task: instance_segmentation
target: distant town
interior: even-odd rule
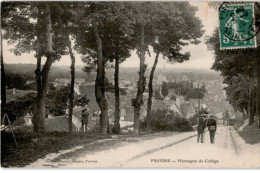
[[[201,71],[195,70],[188,72],[180,69],[176,70],[172,69],[158,69],[155,73],[155,77],[153,81],[153,85],[154,91],[152,111],[163,110],[167,110],[175,112],[178,115],[189,120],[198,112],[199,108],[211,113],[215,115],[220,123],[223,123],[223,114],[226,110],[232,115],[234,115],[234,111],[230,105],[226,102],[225,86],[222,82],[222,78],[215,72],[203,70]],[[126,68],[122,68],[119,79],[120,95],[120,121],[121,127],[128,126],[127,131],[131,131],[134,120],[134,109],[132,105],[132,99],[134,98],[137,91],[137,74],[136,69]],[[79,97],[82,96],[86,96],[89,101],[86,107],[90,113],[89,120],[87,127],[88,131],[94,130],[96,125],[98,127],[100,110],[95,97],[95,72],[88,74],[82,71],[82,67],[78,67],[76,75],[80,76],[75,79],[74,93]],[[68,131],[67,114],[68,110],[65,104],[63,114],[53,114],[47,106],[46,121],[46,131]],[[53,76],[58,76],[49,82],[49,90],[60,90],[70,84],[70,77],[58,77],[60,76],[66,76],[64,67],[57,67],[52,70]],[[7,86],[8,101],[13,101],[14,98],[18,99],[36,91],[32,88],[27,90],[22,90],[11,86]],[[115,102],[115,98],[113,93],[113,89],[108,89],[106,93],[106,98],[108,105],[109,117],[109,121],[112,125],[114,121]],[[81,119],[81,112],[84,107],[79,106],[75,106],[73,110],[73,130],[78,131],[82,130],[80,121]],[[144,120],[147,113],[147,106],[148,90],[147,87],[143,95],[144,103],[141,108],[140,115],[141,113],[140,120]],[[25,111],[23,116],[27,125],[32,127],[32,114],[29,108],[27,112]],[[114,86],[113,71],[108,69],[107,72],[107,79],[109,84]],[[29,86],[33,86],[35,79],[25,81],[25,85]],[[7,67],[7,75],[9,70],[17,66],[9,64]],[[27,78],[31,78],[29,74],[24,74]],[[22,66],[31,66],[29,65],[21,65],[21,68],[25,68]]]

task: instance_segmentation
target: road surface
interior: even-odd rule
[[[59,153],[48,155],[44,158],[36,161],[26,167],[47,167],[70,168],[96,168],[100,167],[111,168],[160,168],[236,168],[260,168],[260,149],[259,144],[252,145],[246,144],[240,136],[234,131],[233,127],[223,126],[218,128],[216,135],[216,139],[215,144],[210,144],[209,133],[205,132],[205,143],[197,143],[197,139],[196,132],[178,133],[174,133],[161,137],[157,137],[150,139],[144,139],[137,137],[130,137],[122,141],[118,141],[120,145],[107,147],[105,150],[101,149],[96,152],[88,151],[87,147],[79,147],[69,150],[63,151]],[[99,146],[98,142],[92,145]],[[105,140],[100,142],[106,143],[108,141]],[[115,139],[110,140],[116,140],[116,136]]]

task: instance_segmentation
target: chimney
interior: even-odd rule
[[[176,98],[176,104],[179,109],[181,104],[181,99],[178,95]]]

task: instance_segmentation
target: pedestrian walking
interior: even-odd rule
[[[86,126],[87,128],[89,114],[86,108],[85,107],[82,111],[82,116],[81,116],[82,118],[81,123],[82,121],[82,126],[84,133],[86,130]]]
[[[213,116],[212,114],[211,114],[209,119],[207,123],[208,128],[210,136],[210,140],[212,144],[214,144],[215,138],[215,133],[217,129],[217,126],[216,121]]]
[[[204,130],[206,126],[206,123],[204,115],[200,115],[198,126],[197,130],[198,134],[197,138],[197,142],[198,144],[200,140],[202,144],[203,142],[204,144]]]

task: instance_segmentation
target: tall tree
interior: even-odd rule
[[[134,48],[135,44],[134,40],[129,37],[128,34],[129,36],[128,30],[122,29],[122,26],[124,26],[128,24],[124,21],[128,21],[128,17],[125,15],[120,15],[116,20],[116,22],[106,22],[107,27],[101,35],[104,44],[103,49],[104,57],[109,61],[114,61],[114,66],[115,70],[114,77],[114,90],[115,100],[114,125],[112,131],[113,133],[118,134],[120,133],[120,98],[119,77],[119,64],[126,60],[126,58],[130,57],[131,53],[130,51]],[[127,8],[121,8],[121,13],[124,9],[124,13],[126,13]]]
[[[62,43],[60,35],[56,33],[57,29],[53,23],[58,23],[53,16],[53,4],[50,2],[4,2],[2,5],[2,12],[4,11],[5,15],[2,19],[2,26],[5,32],[3,37],[8,40],[9,44],[13,44],[16,46],[12,50],[16,55],[20,55],[23,53],[28,53],[36,50],[37,64],[36,70],[37,92],[37,102],[33,118],[34,130],[37,133],[42,133],[45,131],[44,126],[45,108],[46,94],[48,86],[48,80],[50,68],[53,62],[61,57],[64,53],[64,46]],[[47,59],[42,69],[41,68],[41,56],[45,56]],[[34,23],[36,19],[37,23]]]
[[[68,38],[68,46],[69,52],[71,59],[71,67],[70,65],[71,73],[71,82],[70,86],[69,103],[69,117],[68,121],[69,125],[69,132],[72,132],[72,120],[73,110],[74,94],[75,77],[75,57],[72,51],[70,39],[69,41],[69,35],[67,36]]]
[[[256,61],[254,62],[256,66],[256,77],[257,81],[256,92],[256,115],[258,123],[259,129],[260,127],[260,87],[260,66],[259,53],[259,44],[257,46],[257,48],[253,50],[255,51],[251,51],[247,52],[250,53],[254,52],[252,56],[252,57],[256,59]],[[258,44],[259,42],[260,40],[260,31],[259,33],[260,27],[260,6],[259,2],[255,2],[254,4],[255,8],[254,10],[255,14],[254,22],[255,26],[255,30],[257,42]],[[217,46],[215,45],[214,47],[211,43],[211,45],[209,45],[210,49],[215,50],[215,54],[217,58],[220,54],[218,53],[219,51]],[[219,8],[220,5],[222,5],[218,2],[211,2],[210,5],[214,8]],[[249,122],[252,123],[253,117],[252,119],[252,115],[249,117],[251,117]],[[244,112],[241,108],[240,110],[243,114],[244,116]],[[232,51],[228,53],[233,55]],[[248,66],[243,64],[244,68]],[[226,52],[227,54],[227,50],[222,52]],[[228,76],[224,74],[222,74],[225,76]],[[247,53],[244,54],[247,55]],[[249,62],[251,61],[246,61]],[[212,37],[214,37],[213,35]],[[222,71],[221,69],[220,71]],[[212,39],[211,40],[212,42]],[[216,64],[216,61],[215,62]],[[213,67],[214,69],[214,66]]]
[[[126,7],[127,2],[91,2],[86,6],[82,8],[82,11],[87,11],[89,12],[81,14],[85,17],[85,20],[80,23],[77,33],[75,33],[76,37],[76,50],[84,55],[83,61],[89,66],[84,70],[88,71],[95,70],[95,66],[97,66],[96,91],[96,99],[99,105],[101,112],[100,119],[100,123],[101,133],[105,133],[107,126],[108,119],[107,114],[107,105],[105,95],[105,68],[111,65],[112,62],[115,61],[115,94],[116,100],[115,107],[116,111],[114,126],[114,132],[118,133],[120,128],[119,121],[120,117],[119,116],[119,89],[118,85],[119,65],[120,62],[124,61],[124,59],[130,56],[131,42],[131,20],[129,12]],[[89,8],[88,10],[84,10],[84,8]],[[83,17],[79,17],[79,19]]]
[[[134,134],[137,135],[139,134],[139,120],[141,107],[143,104],[143,94],[145,90],[146,82],[145,72],[147,67],[145,63],[145,54],[148,49],[148,46],[155,38],[153,34],[150,35],[151,31],[150,29],[151,19],[153,14],[152,11],[156,9],[152,2],[133,2],[131,7],[130,8],[132,11],[134,15],[135,19],[135,33],[139,43],[136,49],[137,49],[137,54],[139,58],[140,62],[138,74],[137,91],[136,97],[133,100],[132,104],[134,108]]]
[[[71,134],[72,130],[72,121],[74,97],[75,76],[75,58],[71,45],[70,37],[71,33],[71,30],[68,25],[74,21],[71,20],[73,13],[71,12],[73,4],[71,3],[61,3],[57,2],[57,17],[61,32],[64,36],[65,37],[65,41],[71,60],[71,67],[70,65],[71,73],[70,91],[69,94],[69,108],[68,119],[69,131]]]
[[[105,85],[104,81],[105,79],[104,60],[102,52],[102,41],[100,37],[97,25],[97,19],[93,19],[92,22],[93,27],[93,31],[95,38],[96,45],[97,59],[97,74],[95,84],[95,90],[96,100],[99,106],[101,111],[100,120],[100,131],[102,134],[106,134],[107,133],[108,123],[107,125],[108,119],[108,113],[107,102],[105,96]]]
[[[254,120],[254,107],[252,107],[252,102],[254,94],[252,93],[255,86],[255,82],[253,82],[256,78],[256,63],[257,59],[255,55],[259,50],[259,45],[256,49],[248,50],[249,49],[241,50],[220,50],[219,45],[219,32],[220,31],[216,30],[211,38],[210,36],[207,41],[209,49],[214,50],[215,56],[215,61],[212,67],[215,71],[220,71],[224,78],[223,82],[228,85],[225,89],[227,92],[228,99],[230,103],[235,109],[240,111],[244,114],[245,110],[248,114],[249,120],[249,124],[252,124]]]
[[[42,79],[41,84],[41,90],[39,94],[39,98],[38,98],[34,116],[32,121],[34,125],[34,131],[37,133],[43,133],[45,130],[45,122],[44,124],[45,116],[45,107],[46,95],[48,87],[48,76],[50,69],[51,66],[53,62],[53,32],[52,27],[51,14],[50,5],[49,3],[45,3],[45,7],[44,12],[45,10],[46,34],[46,57],[47,59],[42,70],[41,75]]]
[[[137,87],[137,94],[133,104],[134,108],[134,134],[137,135],[139,134],[139,124],[140,110],[143,103],[143,94],[145,90],[146,81],[145,74],[145,73],[147,66],[145,63],[145,56],[146,46],[144,40],[144,25],[141,21],[138,25],[139,25],[140,32],[139,30],[140,38],[140,44],[139,55],[138,55],[140,60],[139,73],[139,79]]]
[[[189,41],[194,44],[198,44],[199,42],[198,38],[202,36],[203,32],[201,22],[195,15],[197,8],[193,7],[187,2],[156,2],[155,4],[157,8],[154,12],[152,20],[153,24],[152,27],[156,40],[151,44],[156,55],[152,69],[150,75],[149,83],[148,85],[149,89],[149,93],[147,105],[147,128],[148,132],[151,132],[151,111],[153,91],[153,80],[154,72],[156,68],[160,54],[170,62],[173,63],[177,62],[180,63],[189,59],[189,53],[181,53],[182,47],[188,44],[183,40]]]
[[[95,96],[101,112],[100,117],[100,134],[107,134],[108,122],[108,115],[107,102],[105,96],[105,60],[103,56],[103,45],[102,40],[100,34],[100,28],[102,28],[103,21],[105,17],[104,8],[105,7],[104,2],[81,2],[78,9],[78,15],[75,17],[78,23],[78,27],[75,31],[75,46],[77,51],[85,56],[85,63],[91,64],[92,70],[96,68],[94,68],[96,64],[97,73],[95,83]]]

